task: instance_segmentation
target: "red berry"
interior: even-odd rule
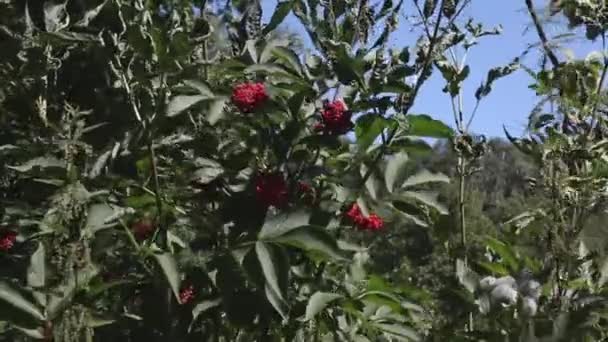
[[[269,98],[264,83],[242,83],[237,85],[233,88],[232,101],[234,104],[241,112],[248,113],[252,112],[257,109]]]
[[[321,113],[322,123],[321,127],[326,132],[330,134],[344,134],[352,128],[352,124],[351,119],[352,113],[348,111],[345,103],[341,100],[337,100],[335,101],[326,103]]]
[[[269,174],[264,174],[258,175],[255,181],[255,185],[256,197],[258,201],[267,207],[269,206],[280,207],[286,204],[288,197],[287,185],[281,173],[271,173]]]
[[[7,252],[12,249],[15,243],[17,237],[17,233],[12,231],[5,231],[0,239],[0,250]]]
[[[353,223],[358,229],[365,230],[375,231],[383,229],[384,224],[383,219],[376,214],[372,213],[367,217],[364,216],[358,204],[354,203],[351,207],[346,213],[346,215]]]
[[[194,288],[191,284],[181,290],[179,296],[179,298],[180,304],[184,305],[185,304],[189,304],[193,300],[195,295],[194,292]]]
[[[137,240],[141,241],[146,239],[152,236],[155,230],[155,226],[152,220],[148,219],[149,218],[144,218],[134,223],[132,226],[133,233]]]
[[[383,228],[384,224],[383,219],[378,216],[375,214],[370,214],[365,223],[365,225],[366,229],[374,231],[380,230]]]

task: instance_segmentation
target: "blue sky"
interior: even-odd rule
[[[527,30],[530,20],[523,0],[473,0],[471,5],[464,13],[464,18],[472,17],[483,23],[487,29],[499,25],[503,27],[502,35],[483,38],[469,53],[467,60],[471,68],[471,74],[463,85],[465,113],[470,113],[475,103],[474,92],[492,67],[508,64],[531,44],[539,41],[534,30]],[[519,71],[495,83],[492,93],[483,101],[471,126],[472,131],[491,137],[504,137],[503,125],[516,136],[522,134],[525,129],[528,115],[538,99],[528,87],[532,81],[529,75],[523,71]],[[435,73],[433,77],[425,84],[411,112],[428,114],[453,126],[450,97],[442,92],[444,82],[439,73]],[[410,32],[411,27],[407,22],[406,18],[401,16],[399,30],[393,34],[391,41],[393,47],[414,46],[417,32]],[[600,43],[593,45],[583,42],[573,42],[566,45],[577,58],[583,58],[594,49],[601,49]],[[262,0],[265,22],[268,20],[276,4],[276,0]],[[534,68],[538,67],[539,53],[533,52],[523,60],[524,64]],[[295,18],[289,17],[284,24],[291,29],[306,35]],[[551,36],[564,32],[564,25],[547,25],[547,33]],[[546,1],[536,0],[540,16],[545,15],[543,7]],[[411,10],[409,3],[405,10]]]

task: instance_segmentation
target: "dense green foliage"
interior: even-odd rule
[[[471,72],[465,57],[486,39],[500,39],[500,32],[461,15],[473,2],[465,0],[281,0],[264,24],[260,1],[123,0],[0,1],[0,339],[7,341],[437,341],[599,341],[607,338],[606,261],[604,227],[608,179],[604,87],[608,62],[603,49],[583,60],[565,60],[543,29],[543,21],[531,0],[523,0],[541,44],[522,52],[522,57],[537,47],[543,57],[541,65],[522,65],[521,57],[490,70],[474,95],[478,105],[466,112],[461,87]],[[494,82],[520,69],[527,71],[539,98],[527,136],[488,140],[469,131],[480,101],[491,95]],[[571,28],[581,28],[586,39],[604,44],[608,10],[602,1],[547,1],[552,16],[565,16]],[[412,110],[419,92],[433,72],[445,79],[445,97],[454,107],[454,127]],[[409,25],[419,36],[415,46],[388,47],[397,25]],[[290,15],[301,24],[313,46],[303,48],[303,39],[280,24]],[[415,20],[399,24],[402,13],[414,14]]]

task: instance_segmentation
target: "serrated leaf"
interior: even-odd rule
[[[65,168],[65,162],[59,159],[52,157],[38,157],[33,159],[32,159],[25,163],[21,165],[17,166],[8,166],[6,167],[19,172],[26,172],[30,171],[35,168],[39,169],[54,168]]]
[[[30,263],[28,267],[27,274],[27,282],[28,286],[34,289],[33,295],[40,305],[45,306],[46,304],[46,295],[38,291],[44,288],[46,281],[45,249],[43,244],[39,243],[37,248],[30,258]]]
[[[392,193],[395,188],[395,185],[401,181],[403,177],[402,173],[409,159],[408,155],[404,152],[400,152],[391,157],[387,164],[384,177],[388,191]]]
[[[67,12],[67,2],[61,3],[56,4],[51,2],[45,2],[43,6],[45,27],[47,32],[55,32],[63,29],[68,26],[70,20],[69,16]]]
[[[210,97],[205,95],[179,95],[172,98],[167,106],[167,111],[166,115],[169,117],[173,117],[182,113],[186,110],[206,100],[210,100]]]
[[[470,293],[474,293],[477,288],[479,281],[479,276],[466,265],[463,260],[457,258],[456,263],[456,274],[459,281]]]
[[[424,6],[423,9],[423,15],[427,18],[433,15],[434,12],[438,2],[438,0],[425,0]]]
[[[104,0],[101,4],[85,12],[85,13],[82,19],[75,23],[75,26],[81,27],[85,27],[89,25],[90,22],[96,18],[104,7],[108,2],[108,0]]]
[[[418,115],[408,115],[407,118],[409,126],[409,130],[407,132],[408,135],[423,137],[438,138],[450,138],[453,134],[453,130],[448,126],[442,122],[434,119],[428,115],[422,114]]]
[[[291,11],[293,7],[294,2],[295,1],[291,0],[286,1],[278,2],[276,7],[270,20],[268,24],[266,24],[262,32],[263,36],[269,33],[278,27],[284,20]]]
[[[407,202],[399,201],[393,201],[393,207],[399,211],[399,215],[402,215],[406,219],[412,221],[413,223],[422,227],[428,227],[428,224],[423,218],[417,217],[422,214],[422,210],[418,206],[411,204]]]
[[[277,74],[278,75],[290,75],[281,65],[270,63],[264,63],[262,64],[254,64],[247,67],[244,71],[246,73],[259,73],[269,75]]]
[[[347,260],[347,253],[339,248],[335,239],[323,228],[309,226],[295,229],[274,239],[276,242],[289,245],[311,252],[320,253],[328,257],[339,260]]]
[[[257,256],[263,272],[267,285],[271,288],[281,301],[285,301],[284,293],[286,292],[288,271],[289,271],[289,266],[285,255],[280,247],[265,242],[257,241],[255,247]]]
[[[280,236],[292,230],[308,225],[310,218],[310,213],[303,210],[297,210],[299,211],[287,212],[281,212],[280,214],[268,217],[265,222],[258,235],[259,240],[270,239]]]
[[[369,147],[378,137],[383,131],[391,126],[391,121],[381,116],[374,114],[365,114],[358,118],[356,122],[355,131],[356,140],[359,147],[363,151]]]
[[[224,108],[229,97],[217,97],[211,101],[209,105],[208,112],[206,118],[209,124],[213,125],[219,121],[224,115]]]
[[[486,96],[491,92],[493,83],[497,80],[501,78],[509,75],[520,68],[520,63],[517,59],[508,65],[491,69],[488,73],[486,79],[475,92],[475,97],[479,100]]]
[[[339,294],[323,292],[315,292],[310,298],[306,307],[305,318],[307,321],[312,319],[319,313],[324,310],[327,306],[333,302],[338,299],[343,298],[343,296]]]
[[[282,300],[270,286],[267,283],[265,286],[265,293],[268,300],[278,313],[280,314],[284,321],[287,321],[289,317],[288,314],[289,309],[286,302]]]
[[[199,92],[198,96],[199,95],[201,95],[210,98],[214,96],[213,92],[211,91],[209,87],[206,83],[199,80],[195,80],[189,79],[191,80],[185,80],[184,79],[183,84]]]
[[[221,298],[215,298],[217,299],[208,300],[204,300],[199,303],[193,308],[192,312],[193,320],[194,320],[201,314],[211,309],[219,306],[222,302]]]
[[[443,215],[447,215],[449,212],[445,205],[441,204],[438,200],[438,193],[433,191],[425,191],[419,190],[421,191],[405,191],[400,193],[401,196],[410,198],[415,200],[423,204],[436,210]]]
[[[175,297],[179,302],[180,287],[181,279],[176,261],[173,255],[169,253],[155,253],[154,256],[158,263],[171,289],[175,296]]]
[[[277,46],[272,49],[271,53],[277,58],[287,63],[290,68],[297,74],[302,76],[302,67],[301,62],[297,54],[288,48],[281,46]]]
[[[420,337],[416,331],[412,328],[402,324],[395,324],[375,323],[374,325],[379,329],[389,334],[407,338],[412,341],[421,341]]]
[[[95,328],[105,326],[112,324],[116,322],[116,319],[111,318],[103,317],[99,315],[89,315],[86,320],[86,326],[91,328]]]
[[[196,166],[200,168],[194,171],[192,178],[192,180],[200,184],[207,184],[211,182],[220,176],[224,171],[224,169],[221,164],[213,160],[205,158],[197,158],[195,161]]]
[[[102,229],[113,227],[117,224],[117,219],[125,215],[130,213],[133,209],[129,210],[124,208],[112,206],[104,203],[98,204],[92,204],[89,208],[86,220],[85,226],[85,230],[89,232],[94,233]]]
[[[450,181],[449,177],[441,173],[433,173],[427,170],[422,170],[405,180],[401,186],[401,187],[405,188],[419,185],[429,183],[437,183],[435,182],[449,183]]]
[[[34,339],[44,340],[48,338],[43,334],[44,328],[42,327],[34,328],[30,328],[24,327],[17,325],[13,325],[14,328],[18,330],[25,335]]]
[[[43,321],[45,317],[37,306],[24,297],[17,291],[12,288],[7,284],[3,282],[0,282],[0,300],[1,300],[9,304],[16,309],[28,314],[37,319]]]

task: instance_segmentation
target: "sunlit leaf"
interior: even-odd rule
[[[319,292],[315,292],[310,298],[306,307],[305,320],[309,320],[313,319],[316,315],[325,309],[328,305],[344,296],[334,293]]]
[[[0,300],[1,300],[9,304],[16,309],[28,314],[37,319],[41,321],[45,319],[45,317],[39,308],[33,303],[24,297],[17,291],[12,288],[6,283],[0,283]]]
[[[181,278],[178,269],[177,264],[173,255],[168,253],[155,253],[154,256],[160,267],[176,299],[179,301],[180,295],[180,288]]]

